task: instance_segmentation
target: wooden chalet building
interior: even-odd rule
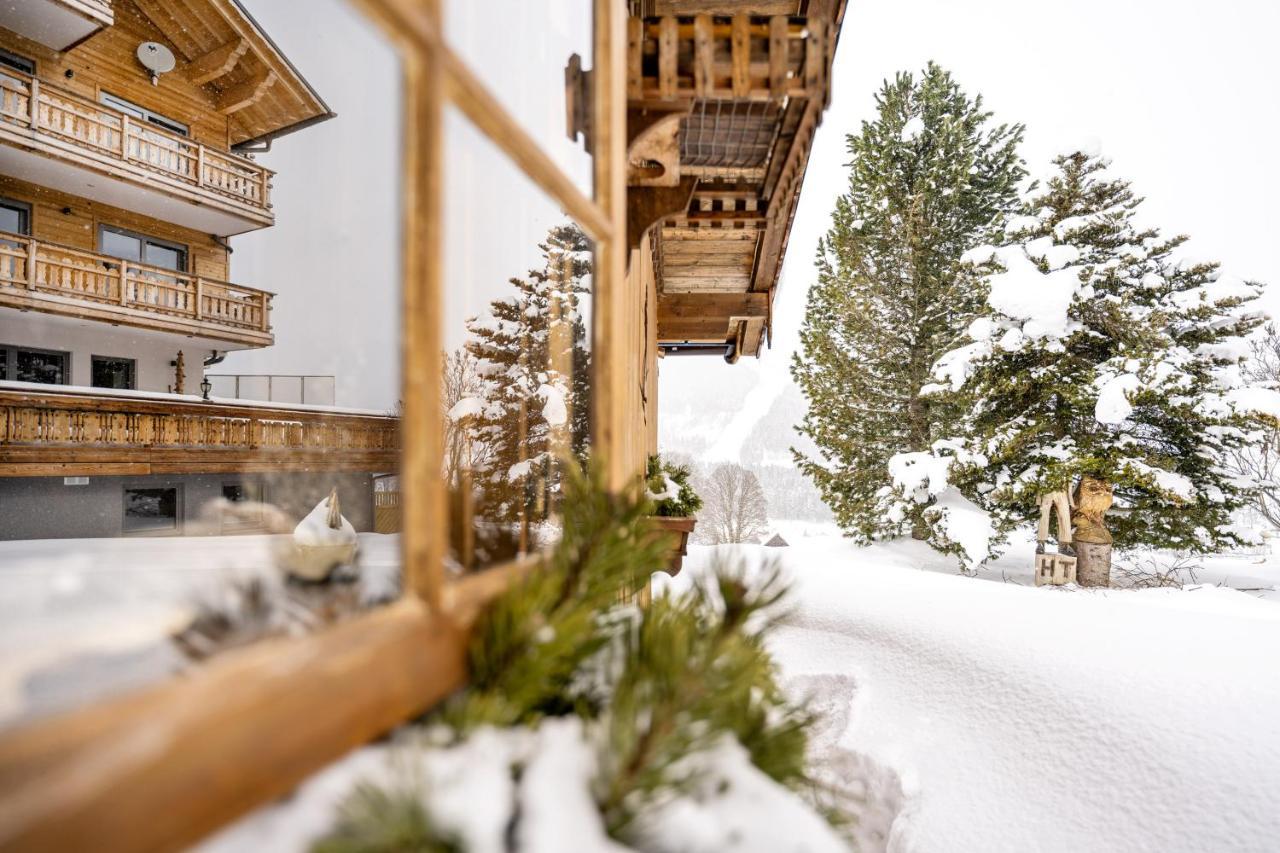
[[[0,539],[44,535],[15,525],[40,499],[44,511],[70,513],[68,476],[110,483],[114,490],[184,486],[189,495],[266,477],[353,477],[399,470],[401,598],[301,636],[271,638],[228,651],[169,681],[0,731],[0,850],[178,850],[290,790],[325,765],[419,715],[466,683],[468,633],[486,604],[539,565],[538,552],[523,543],[516,559],[454,560],[450,544],[475,542],[471,484],[456,462],[473,452],[455,431],[487,406],[458,406],[438,366],[459,339],[449,307],[474,283],[456,272],[451,252],[515,258],[520,270],[550,223],[570,221],[586,249],[573,280],[591,295],[585,360],[563,338],[577,309],[558,294],[544,302],[544,365],[525,347],[515,365],[541,383],[500,441],[570,445],[557,431],[588,420],[589,448],[611,490],[634,486],[657,444],[657,374],[688,354],[738,361],[768,347],[773,299],[814,135],[830,96],[832,62],[846,0],[584,0],[574,4],[518,0],[496,5],[428,0],[349,0],[399,59],[402,408],[397,419],[310,409],[204,402],[197,391],[204,362],[231,349],[272,345],[270,293],[228,280],[226,239],[272,224],[271,175],[246,155],[275,136],[323,119],[330,111],[235,0],[0,0],[0,469]],[[491,224],[534,195],[551,215],[532,236]],[[176,62],[154,82],[136,51],[150,41],[168,48]],[[466,206],[497,185],[497,211]],[[530,313],[510,309],[511,327]],[[510,473],[528,472],[523,454]]]
[[[252,159],[271,139],[332,117],[329,108],[236,0],[24,0],[0,5],[0,508],[0,540],[182,531],[213,498],[272,500],[298,512],[342,482],[349,517],[366,529],[373,516],[370,474],[395,469],[395,419],[246,403],[208,402],[203,371],[231,351],[272,346],[272,292],[230,279],[230,238],[273,225],[272,173]]]

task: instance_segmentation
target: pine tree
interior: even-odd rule
[[[526,278],[511,278],[514,295],[491,301],[489,316],[469,320],[466,350],[475,360],[480,390],[453,415],[465,419],[468,441],[484,449],[482,468],[472,473],[482,493],[478,514],[496,523],[537,522],[546,519],[559,501],[561,477],[558,459],[568,454],[580,462],[585,460],[589,418],[587,329],[580,298],[589,290],[584,280],[591,272],[591,242],[576,224],[553,227],[540,247],[545,261],[542,269],[530,270]]]
[[[991,238],[993,222],[1016,205],[1018,183],[1026,173],[1016,151],[1023,134],[1022,126],[993,125],[980,97],[969,99],[946,71],[931,63],[918,78],[902,72],[877,94],[878,117],[847,138],[852,159],[848,192],[838,200],[830,229],[817,250],[818,281],[809,291],[807,311],[801,334],[803,352],[793,359],[792,374],[808,399],[808,412],[798,430],[816,443],[820,456],[791,450],[799,465],[814,481],[842,528],[859,538],[903,532],[908,525],[921,536],[919,516],[889,522],[882,511],[882,492],[889,486],[888,459],[904,447],[922,451],[949,433],[956,411],[946,398],[921,396],[935,359],[952,348],[980,306],[977,274],[959,261],[966,250]]]
[[[972,404],[964,428],[988,463],[969,468],[966,488],[1009,526],[1038,516],[1038,495],[1065,490],[1111,492],[1119,512],[1110,514],[1110,534],[1119,548],[1139,545],[1202,551],[1240,544],[1230,525],[1231,515],[1246,502],[1250,486],[1228,468],[1228,456],[1249,441],[1255,424],[1229,404],[1229,391],[1238,384],[1248,335],[1262,321],[1249,307],[1259,288],[1220,273],[1218,264],[1175,259],[1187,237],[1166,237],[1135,222],[1141,202],[1127,182],[1108,176],[1109,162],[1080,152],[1055,159],[1056,173],[1008,224],[1006,246],[976,250],[970,258],[993,264],[987,310],[969,329],[970,343],[939,360],[939,374],[968,395]],[[1099,537],[1107,538],[1107,524],[1086,513],[1076,526],[1096,525]]]

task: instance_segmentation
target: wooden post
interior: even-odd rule
[[[196,168],[197,186],[203,187],[205,182],[204,178],[205,170],[205,148],[203,144],[197,145],[197,164]]]
[[[618,0],[594,0],[594,65],[593,110],[596,149],[594,163],[596,200],[609,222],[610,234],[596,243],[592,399],[595,409],[593,420],[593,444],[604,458],[606,487],[615,490],[625,489],[639,472],[622,448],[630,425],[626,422],[627,362],[626,342],[631,321],[626,312],[627,214],[626,90],[625,73],[626,16]],[[674,66],[671,80],[664,84],[674,90]],[[674,34],[674,25],[661,32]]]
[[[125,261],[121,260],[118,267],[119,289],[119,302],[122,306],[127,305],[128,301],[127,296],[127,265]]]
[[[750,92],[750,23],[747,14],[739,13],[733,16],[731,26],[731,46],[732,90],[735,98],[746,98]]]
[[[33,239],[27,240],[27,288],[34,291],[37,281],[37,242]]]
[[[194,299],[195,297],[194,315],[196,319],[202,319],[203,315],[203,280],[198,275],[195,279]]]
[[[28,92],[29,96],[29,123],[32,130],[39,128],[39,80],[33,76],[30,81]]]
[[[434,611],[441,607],[449,529],[447,491],[440,462],[443,454],[442,430],[426,425],[439,423],[441,374],[440,353],[443,349],[442,310],[442,209],[444,67],[441,44],[435,43],[404,57],[404,168],[403,219],[404,274],[402,324],[402,374],[403,422],[423,427],[402,430],[402,561],[406,594],[418,596]],[[440,4],[434,0],[421,5],[421,14],[429,20],[432,40],[440,33]]]
[[[128,141],[129,129],[129,118],[127,114],[121,114],[121,157],[125,160],[129,159]]]

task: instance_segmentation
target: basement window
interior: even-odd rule
[[[150,533],[168,531],[177,531],[179,519],[179,490],[176,486],[162,488],[125,488],[123,493],[124,504],[123,528],[125,533]]]
[[[122,98],[103,92],[100,96],[100,102],[104,105],[129,115],[140,120],[170,132],[184,137],[189,136],[189,129],[187,125],[162,115]]]

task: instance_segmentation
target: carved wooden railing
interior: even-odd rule
[[[44,392],[0,387],[0,476],[31,475],[31,466],[59,465],[63,467],[130,464],[148,467],[144,473],[199,473],[204,465],[235,464],[237,471],[315,470],[388,471],[396,469],[399,444],[398,417],[273,406],[258,406],[114,395],[91,389],[69,389]]]
[[[664,101],[702,99],[773,101],[799,96],[825,99],[829,90],[828,78],[832,48],[828,25],[822,20],[783,16],[753,16],[741,14],[730,17],[705,15],[646,18],[631,17],[628,22],[627,95],[629,100]]]
[[[235,332],[234,339],[261,344],[270,343],[270,310],[273,293],[128,261],[0,231],[0,302],[55,313],[75,315],[82,309],[93,309],[92,317],[105,315],[123,322],[146,318],[151,326],[163,326],[166,318],[183,323],[177,331],[206,333],[215,337],[226,337],[225,332]],[[46,294],[57,299],[39,301]]]
[[[248,159],[211,148],[7,67],[0,75],[0,123],[45,134],[101,162],[125,163],[148,173],[154,173],[203,194],[269,215],[272,172]]]

